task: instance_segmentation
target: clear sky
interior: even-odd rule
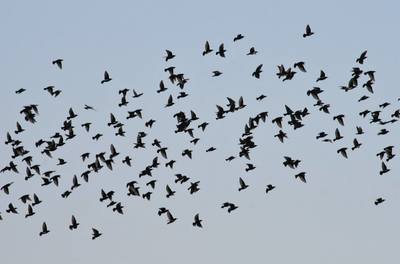
[[[24,182],[26,164],[16,159],[21,174],[7,172],[0,175],[0,186],[12,181],[9,195],[0,192],[0,233],[1,263],[134,263],[245,263],[398,263],[400,183],[398,156],[386,164],[392,171],[380,176],[381,162],[375,154],[391,144],[397,154],[398,123],[386,125],[390,133],[384,136],[376,136],[382,126],[369,124],[370,117],[363,119],[357,114],[365,109],[378,110],[383,101],[391,103],[381,114],[386,121],[399,106],[397,72],[400,67],[398,26],[400,22],[398,14],[399,4],[394,1],[210,1],[5,1],[0,8],[1,135],[4,140],[7,132],[14,132],[16,120],[27,130],[17,136],[44,171],[54,169],[61,176],[59,188],[53,185],[42,187],[38,175]],[[126,196],[126,181],[137,180],[142,192],[149,190],[145,183],[152,178],[137,176],[158,153],[150,144],[157,137],[168,150],[168,158],[178,160],[173,170],[164,167],[164,158],[159,157],[161,165],[152,175],[157,182],[151,201]],[[108,150],[112,142],[121,154],[115,158],[114,170],[103,169],[97,174],[92,173],[88,185],[79,177],[81,185],[65,200],[60,195],[71,186],[73,174],[80,175],[87,167],[79,158],[85,151],[94,154]],[[245,172],[247,160],[238,158],[229,163],[223,159],[239,152],[238,140],[248,119],[263,111],[269,111],[267,122],[255,129],[254,140],[258,146],[250,153],[256,170]],[[79,116],[73,121],[77,137],[55,152],[53,160],[41,154],[33,145],[40,138],[47,139],[59,130],[71,106]],[[346,93],[338,87],[348,83],[356,58],[365,50],[369,50],[362,70],[376,70],[375,94],[370,94],[360,85],[367,80],[363,75],[358,89]],[[181,110],[187,112],[193,109],[202,121],[211,123],[205,132],[194,130],[200,142],[193,147],[188,134],[174,134],[176,122],[172,115]],[[285,104],[295,110],[307,107],[311,113],[304,121],[305,127],[294,131],[285,121],[283,129],[289,135],[284,145],[273,136],[280,130],[270,120],[285,113]],[[172,108],[163,108],[169,95],[176,96],[181,90],[169,82],[163,68],[173,66],[190,79],[185,87],[188,97],[176,101]],[[221,120],[215,120],[216,105],[227,105],[226,96],[237,100],[241,95],[247,106]],[[279,63],[291,68],[296,61],[306,61],[307,73],[298,72],[291,81],[283,82],[275,75]],[[101,188],[116,191],[115,198],[124,205],[124,215],[116,214],[99,201]],[[37,193],[44,202],[35,208],[36,214],[27,220],[24,216],[28,207],[17,200],[21,195]],[[321,86],[323,101],[331,105],[331,115],[324,114],[312,105],[316,102],[305,93],[314,86]],[[352,146],[357,125],[362,126],[366,134],[356,137],[364,144],[345,159],[335,152],[338,148]],[[174,173],[181,173],[200,183],[200,192],[190,196],[187,184],[173,184]],[[38,104],[40,113],[34,126],[24,121],[19,112],[27,104]],[[107,124],[111,112],[125,124],[126,138],[117,137]],[[139,98],[128,97],[129,105],[120,108],[118,91],[124,87],[145,93]],[[338,126],[345,138],[333,144],[315,140],[317,132],[326,131],[331,137]],[[214,50],[223,42],[226,48],[226,58],[201,55],[206,39]],[[178,220],[168,226],[166,217],[157,215],[158,207],[167,207]],[[302,160],[296,171],[283,166],[283,155]],[[133,149],[138,131],[146,131],[146,149]],[[10,162],[11,146],[0,147],[1,168]],[[143,119],[126,119],[127,111],[143,108]],[[50,84],[63,91],[56,99],[42,89]],[[240,207],[230,214],[219,207],[227,200]],[[203,220],[203,229],[192,227],[193,217],[197,212]],[[72,213],[81,225],[75,232],[68,229]],[[10,201],[18,208],[19,215],[12,215],[5,212]],[[262,62],[263,70],[259,81],[250,75]],[[314,35],[303,40],[302,35],[307,24],[311,25]],[[244,179],[250,188],[238,193],[239,176]],[[307,185],[293,176],[300,171],[307,172]],[[156,93],[160,79],[164,81],[169,90],[160,94]],[[182,157],[181,151],[187,148],[193,149],[193,160]],[[332,117],[345,113],[345,126],[341,127]],[[125,155],[132,156],[132,169],[120,163]],[[174,197],[166,199],[165,184],[177,191]],[[65,59],[62,71],[50,62],[56,58]],[[104,234],[95,241],[91,240],[92,226]],[[111,74],[112,81],[100,85],[105,69]],[[39,238],[43,220],[47,223],[50,233]],[[176,57],[165,63],[165,48],[173,51]],[[324,70],[329,78],[316,85],[320,70]],[[93,122],[89,134],[79,125],[86,122]],[[256,56],[245,56],[252,45],[259,51]],[[143,126],[150,118],[157,120],[152,129]],[[265,195],[266,184],[275,184],[276,189]],[[381,196],[387,201],[376,207],[373,201]],[[65,158],[66,166],[56,166],[57,158]],[[104,135],[97,143],[91,139],[97,132]],[[93,105],[97,111],[84,111],[84,104]],[[224,72],[220,77],[210,77],[215,69]],[[240,33],[246,37],[234,43],[233,38]],[[357,99],[366,94],[371,97],[358,104]],[[260,102],[254,98],[264,93],[268,97]],[[13,92],[22,87],[27,91],[19,95]],[[204,152],[210,145],[218,149],[213,152]]]

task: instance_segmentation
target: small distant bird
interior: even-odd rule
[[[94,107],[90,106],[85,104],[84,107],[85,110],[95,110]]]
[[[263,64],[259,64],[261,65],[258,65],[256,69],[252,74],[252,76],[258,79],[260,78],[260,75],[262,71],[262,68]]]
[[[103,234],[101,233],[97,230],[98,229],[93,228],[92,229],[92,240],[93,240],[101,236]]]
[[[199,214],[197,213],[194,217],[194,222],[191,224],[194,226],[202,228],[203,227],[201,223],[202,221],[204,221],[199,218]]]
[[[249,163],[246,164],[247,168],[244,170],[247,172],[251,170],[254,170],[256,168],[253,164]]]
[[[216,77],[222,75],[222,72],[221,72],[217,70],[216,70],[211,73],[213,73],[212,77]]]
[[[384,200],[386,199],[384,199],[380,197],[376,199],[374,203],[376,205],[378,205],[386,201]]]
[[[301,172],[297,174],[296,173],[295,178],[299,178],[302,182],[306,183],[306,177],[305,179],[306,172]]]
[[[221,57],[225,57],[225,54],[226,50],[224,48],[224,44],[222,44],[224,43],[220,44],[218,51],[217,50],[216,55],[220,55]]]
[[[227,206],[228,210],[227,209],[228,213],[231,213],[232,211],[237,209],[239,207],[234,204],[229,202],[226,202],[222,204],[221,208],[226,208]]]
[[[343,135],[342,137],[338,128],[336,128],[335,133],[335,138],[332,140],[335,141],[339,140],[343,138]]]
[[[172,214],[171,214],[169,210],[166,212],[168,220],[167,224],[170,224],[176,221],[177,219],[178,218],[174,218]]]
[[[359,135],[364,134],[362,127],[356,126],[357,133],[355,134]]]
[[[165,58],[165,61],[167,61],[174,58],[175,56],[170,50],[166,50],[167,55],[163,58]]]
[[[268,97],[263,94],[259,95],[261,96],[256,97],[256,100],[259,101],[260,101],[266,98],[266,97]]]
[[[382,162],[381,165],[382,170],[379,172],[380,175],[384,175],[382,174],[386,173],[390,171],[390,168],[389,170],[384,162]]]
[[[294,63],[294,68],[298,68],[300,71],[305,72],[306,72],[305,65],[304,67],[305,63],[306,62],[301,61],[300,62]]]
[[[240,188],[237,190],[240,191],[244,190],[249,187],[249,184],[248,186],[240,176],[239,180]]]
[[[314,34],[314,32],[312,32],[310,26],[307,24],[305,31],[304,35],[303,33],[303,38],[304,38],[308,37]]]
[[[359,141],[355,138],[353,141],[353,147],[350,149],[354,150],[360,147],[362,144],[358,142]]]
[[[168,198],[174,195],[175,193],[176,192],[172,190],[169,186],[170,185],[166,185],[166,189],[167,193],[166,198]]]
[[[43,222],[42,226],[42,230],[39,234],[39,236],[41,236],[49,233],[50,231],[48,230],[46,222]]]
[[[344,117],[346,117],[342,114],[336,116],[335,117],[334,115],[333,120],[337,120],[340,125],[344,126]]]
[[[255,55],[259,52],[257,51],[256,51],[254,47],[251,47],[249,51],[246,55]]]
[[[341,148],[337,150],[338,155],[340,153],[343,157],[347,159],[348,157],[346,152],[347,148],[345,147]]]
[[[20,94],[26,91],[26,89],[22,88],[19,89],[15,91],[16,94]]]
[[[174,105],[173,98],[171,94],[168,99],[167,104],[166,103],[165,107],[169,107],[173,105]]]
[[[35,213],[33,210],[32,206],[30,205],[28,205],[28,207],[27,211],[28,211],[26,215],[25,214],[25,218],[29,217],[34,215]]]
[[[131,97],[136,98],[137,98],[143,95],[143,93],[137,93],[133,88],[132,90],[134,95]]]
[[[159,207],[158,214],[160,216],[163,214],[167,213],[168,211],[169,210],[164,207],[161,207],[160,209]]]
[[[53,65],[56,64],[60,70],[61,68],[62,70],[62,65],[63,59],[57,59],[53,61],[52,62]]]
[[[319,77],[316,81],[316,82],[324,80],[328,78],[323,70],[320,71],[320,76]]]
[[[216,150],[216,148],[215,147],[211,147],[207,149],[206,152],[211,152]]]
[[[8,209],[6,209],[7,214],[8,213],[11,213],[18,214],[17,209],[12,203],[9,203],[8,205]]]
[[[208,41],[206,41],[203,53],[201,54],[204,56],[207,54],[212,52],[213,51],[210,47],[210,45]]]
[[[356,59],[356,62],[360,64],[363,64],[365,59],[367,58],[366,53],[367,55],[367,50],[365,50],[360,56],[360,57]]]
[[[363,101],[369,98],[369,96],[364,95],[358,99],[358,103],[359,102]]]
[[[268,191],[269,192],[276,188],[277,187],[270,184],[268,184],[266,188],[266,192],[268,195]]]
[[[235,42],[244,38],[245,37],[241,34],[239,34],[235,37],[234,37],[233,41]]]
[[[4,185],[0,188],[0,190],[4,191],[4,193],[8,195],[9,193],[9,188],[13,183],[14,182],[9,182],[11,183],[8,183]]]
[[[69,229],[71,230],[76,229],[78,228],[79,224],[76,219],[74,215],[72,215],[71,220],[71,225],[69,225]]]
[[[167,90],[167,88],[165,86],[163,81],[161,79],[159,86],[159,90],[157,90],[157,93],[160,93]]]
[[[324,132],[320,132],[316,137],[316,139],[318,139],[326,137],[327,135],[329,135]]]
[[[13,132],[16,134],[23,133],[21,132],[25,131],[22,127],[18,121],[16,124],[17,129]]]
[[[112,80],[112,78],[110,78],[109,74],[106,70],[104,73],[104,78],[101,82],[101,84],[102,84],[106,82],[108,82]]]
[[[287,134],[281,130],[279,130],[279,133],[275,135],[274,136],[274,137],[278,137],[278,138],[282,144],[283,142],[284,144],[284,138],[287,138]]]

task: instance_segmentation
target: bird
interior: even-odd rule
[[[333,120],[337,120],[340,125],[344,126],[344,117],[346,117],[342,114],[336,116],[335,117],[334,115]]]
[[[294,67],[293,65],[294,68],[298,68],[299,70],[303,72],[307,72],[305,68],[305,62],[301,61],[294,63]]]
[[[259,52],[254,48],[256,47],[251,47],[249,51],[246,55],[255,55]]]
[[[269,192],[276,188],[277,187],[270,184],[268,184],[266,188],[266,192],[268,195],[268,191]]]
[[[226,51],[224,47],[224,44],[223,43],[221,44],[220,45],[217,52],[216,51],[216,55],[219,55],[221,57],[225,57],[225,53]]]
[[[8,195],[9,194],[9,190],[10,186],[14,183],[13,182],[9,182],[11,183],[8,183],[2,186],[0,189],[1,190],[6,194]]]
[[[366,58],[367,58],[366,53],[367,55],[367,50],[363,51],[359,58],[356,59],[356,62],[360,64],[363,64]]]
[[[35,213],[33,210],[32,206],[30,205],[28,205],[27,214],[26,213],[25,218],[29,217],[34,215]]]
[[[238,35],[234,37],[233,42],[235,42],[244,38],[245,37],[241,34],[238,34]]]
[[[166,50],[167,55],[163,58],[165,58],[165,61],[167,61],[174,58],[175,56],[170,50]]]
[[[258,79],[260,78],[260,75],[262,71],[262,68],[263,64],[259,64],[261,65],[258,65],[254,72],[253,71],[252,76]]]
[[[246,164],[247,168],[244,170],[247,172],[255,169],[256,168],[253,164],[249,163]]]
[[[109,74],[106,70],[104,73],[104,77],[102,81],[101,80],[101,84],[108,82],[112,80],[112,78],[110,78]]]
[[[55,63],[57,65],[59,69],[62,69],[63,64],[62,66],[63,60],[64,59],[55,59],[57,60],[53,60],[52,62],[53,66]]]
[[[166,198],[168,198],[174,195],[175,193],[176,192],[172,190],[169,186],[170,185],[166,185],[166,189],[167,193]]]
[[[169,210],[164,207],[161,207],[160,209],[159,207],[158,214],[160,216],[163,214],[167,213],[168,211]]]
[[[279,133],[275,135],[274,136],[274,137],[278,137],[278,138],[282,144],[283,142],[284,144],[284,138],[287,138],[287,134],[281,130],[279,130]]]
[[[42,226],[42,230],[39,234],[39,236],[41,236],[49,233],[50,231],[48,229],[46,222],[43,222]]]
[[[138,93],[134,90],[136,89],[132,89],[132,91],[134,95],[131,97],[136,98],[138,98],[144,94],[145,93]]]
[[[227,211],[229,213],[233,212],[232,211],[237,209],[238,207],[238,206],[234,204],[229,202],[226,202],[222,204],[221,208],[228,208]]]
[[[42,202],[36,194],[33,194],[33,198],[34,202],[33,201],[32,206],[35,206],[41,204],[39,203],[43,203]]]
[[[306,172],[301,172],[297,174],[296,173],[295,178],[299,178],[302,182],[306,183],[306,177],[305,179]]]
[[[79,224],[76,219],[74,215],[72,215],[71,218],[71,225],[69,225],[69,229],[72,230],[77,229],[79,225]]]
[[[16,94],[20,94],[26,91],[26,89],[22,88],[19,89],[15,91]]]
[[[197,213],[194,217],[194,222],[191,224],[195,227],[199,227],[201,228],[203,227],[201,222],[204,221],[199,218],[199,214]]]
[[[341,148],[337,150],[338,155],[340,153],[343,157],[347,159],[348,157],[346,152],[347,148],[345,147]]]
[[[166,212],[168,220],[167,224],[170,224],[176,221],[177,219],[178,218],[174,218],[172,214],[171,214],[169,210]]]
[[[205,44],[204,50],[202,54],[204,56],[207,54],[212,52],[213,51],[210,47],[210,45],[208,41],[206,41]]]
[[[216,70],[211,73],[213,73],[212,77],[216,77],[222,75],[223,73],[217,70]]]
[[[163,81],[161,80],[159,84],[159,90],[157,90],[157,93],[160,93],[166,91],[167,89],[165,86]]]
[[[97,230],[98,229],[93,228],[92,229],[92,240],[93,240],[101,236],[103,234],[101,233]]]
[[[359,141],[355,138],[353,141],[353,147],[350,149],[354,150],[360,147],[362,144],[358,142]]]
[[[316,82],[324,80],[328,78],[323,70],[321,70],[320,73],[320,75],[316,81]]]
[[[384,200],[386,199],[384,199],[380,197],[378,198],[374,201],[374,203],[376,206],[386,201]]]
[[[304,35],[303,33],[303,38],[309,37],[310,36],[314,34],[315,33],[311,31],[311,28],[307,23],[306,27]]]
[[[332,140],[335,141],[342,139],[343,137],[340,133],[339,129],[337,128],[336,127],[335,134],[335,138]]]
[[[16,134],[18,134],[24,131],[25,131],[22,127],[18,121],[16,124],[17,129],[13,132]]]
[[[242,178],[241,177],[239,178],[240,188],[239,187],[238,191],[241,191],[249,187],[247,184],[246,186],[246,184]]]
[[[167,104],[166,103],[165,107],[169,107],[173,105],[174,105],[173,98],[171,94],[168,99]]]
[[[259,95],[261,96],[256,97],[256,100],[259,101],[260,101],[266,98],[266,97],[268,97],[263,94]]]
[[[382,168],[380,172],[379,173],[380,175],[384,175],[382,174],[386,173],[390,171],[390,168],[389,170],[384,162],[381,163],[381,168]]]

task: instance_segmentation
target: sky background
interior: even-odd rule
[[[398,123],[386,126],[391,132],[384,136],[376,136],[380,128],[357,114],[365,109],[378,110],[378,105],[386,101],[392,104],[381,113],[385,121],[399,107],[398,76],[400,39],[398,35],[399,5],[396,1],[284,1],[98,1],[7,1],[1,5],[0,20],[1,121],[0,134],[5,139],[6,132],[14,130],[18,120],[27,131],[17,136],[42,167],[42,171],[56,169],[61,176],[59,188],[53,185],[42,187],[39,176],[24,182],[25,165],[18,159],[20,174],[8,173],[0,174],[0,186],[12,181],[10,196],[0,192],[0,212],[4,219],[0,224],[1,263],[129,263],[135,262],[194,263],[259,263],[268,261],[274,263],[398,263],[400,186],[398,156],[388,163],[389,173],[379,177],[381,161],[374,155],[390,144],[397,154]],[[165,168],[163,158],[159,158],[162,166],[153,172],[158,181],[151,201],[126,196],[125,183],[136,178],[156,155],[156,149],[149,145],[157,137],[168,149],[169,157],[177,160],[174,170]],[[79,175],[86,169],[80,158],[81,153],[108,151],[112,142],[119,152],[113,173],[106,169],[91,175],[89,184],[83,184],[65,200],[59,195],[71,186],[73,174]],[[255,130],[254,140],[258,146],[251,154],[256,169],[248,173],[244,171],[246,160],[241,158],[228,163],[224,159],[239,152],[238,140],[248,119],[263,111],[268,111],[269,118]],[[77,137],[55,152],[53,159],[40,155],[33,143],[41,138],[48,138],[60,129],[70,107],[79,115],[74,121]],[[347,94],[338,87],[347,84],[356,58],[365,50],[369,50],[363,70],[376,70],[375,94],[361,104],[356,101],[367,91],[360,86]],[[196,146],[190,144],[188,134],[174,134],[176,122],[171,115],[181,110],[185,112],[192,110],[211,125],[203,132],[196,130],[195,135],[201,138]],[[285,112],[285,104],[295,110],[307,107],[311,113],[304,121],[305,126],[295,131],[285,123],[283,128],[289,137],[284,145],[272,136],[280,130],[270,121]],[[177,95],[180,89],[169,83],[164,68],[172,65],[190,79],[185,89],[189,96],[176,102],[172,108],[163,108],[170,94]],[[322,100],[331,104],[331,115],[324,114],[312,105],[316,102],[305,93],[313,87],[321,69],[330,77],[317,85],[324,89]],[[215,121],[216,104],[225,105],[227,96],[237,100],[242,95],[248,107]],[[306,61],[307,73],[297,73],[292,81],[283,82],[276,77],[277,65],[291,66],[298,61]],[[125,206],[124,216],[116,214],[99,201],[101,188],[116,191],[115,198]],[[32,218],[25,219],[26,207],[17,198],[28,193],[36,193],[43,201]],[[173,173],[182,173],[200,182],[200,191],[192,196],[187,192],[187,185],[174,185]],[[335,152],[339,148],[352,146],[356,124],[364,128],[366,134],[356,138],[364,144],[345,159]],[[23,105],[38,104],[40,113],[34,125],[25,122],[19,113]],[[334,144],[318,142],[314,137],[322,130],[331,135],[338,126],[345,138]],[[111,112],[125,124],[126,138],[116,137],[107,124]],[[118,89],[134,89],[145,94],[136,99],[128,97],[129,106],[119,108]],[[206,39],[215,51],[220,43],[225,43],[227,58],[201,55]],[[157,217],[158,207],[167,207],[178,220],[169,226],[165,217]],[[147,149],[133,149],[138,131],[146,131]],[[298,170],[283,167],[283,155],[302,160]],[[6,166],[10,160],[11,146],[0,147],[1,167]],[[126,121],[127,111],[143,108],[143,118]],[[42,89],[51,84],[63,92],[55,99]],[[240,207],[230,214],[219,207],[227,200]],[[193,217],[198,212],[203,220],[204,229],[192,228]],[[72,213],[80,223],[78,230],[71,232],[68,227]],[[259,81],[250,75],[261,62],[264,70]],[[5,214],[9,201],[18,207],[19,215]],[[120,163],[125,154],[133,157],[133,167],[129,168]],[[165,199],[165,184],[176,190],[175,198]],[[104,235],[95,241],[91,240],[91,227],[99,229]],[[316,34],[306,39],[301,38],[307,23]],[[331,117],[345,113],[345,127],[341,127]],[[167,63],[163,59],[166,49],[172,50],[177,57]],[[180,156],[184,148],[193,148],[193,160]],[[44,220],[51,232],[42,238],[38,236]],[[307,172],[307,185],[293,176],[300,171]],[[99,84],[106,69],[114,80],[105,84]],[[50,62],[58,58],[64,58],[64,68],[60,70]],[[250,187],[239,194],[239,177],[243,178]],[[160,80],[164,80],[169,91],[156,94]],[[143,124],[151,118],[157,120],[152,129],[145,128]],[[93,122],[90,133],[85,132],[79,124]],[[260,52],[255,56],[245,56],[252,45]],[[373,202],[379,196],[388,200],[376,208]],[[277,189],[265,195],[266,184],[276,185]],[[150,178],[138,179],[142,191],[149,189],[144,185]],[[90,139],[98,132],[105,135],[97,143]],[[63,167],[55,166],[59,157],[69,162]],[[210,78],[215,69],[224,72],[219,78]],[[93,105],[97,111],[83,111],[84,104]],[[231,41],[239,32],[246,37],[238,42]],[[260,103],[254,99],[261,94],[269,96]],[[18,96],[13,92],[22,87],[28,90]],[[216,152],[204,153],[210,145],[217,148]],[[368,80],[362,75],[360,84]]]

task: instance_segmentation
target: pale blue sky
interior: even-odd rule
[[[8,1],[3,3],[0,12],[0,58],[2,113],[0,135],[13,131],[17,119],[27,131],[18,136],[46,171],[56,168],[61,177],[60,186],[41,187],[39,176],[27,182],[23,181],[25,166],[18,160],[21,175],[7,173],[0,175],[0,186],[14,180],[10,195],[0,194],[0,211],[4,219],[0,224],[1,263],[117,263],[143,262],[148,263],[245,263],[398,263],[400,185],[398,156],[388,163],[389,173],[379,177],[380,160],[374,155],[387,145],[397,145],[398,123],[386,126],[391,132],[383,137],[375,136],[380,128],[359,117],[357,113],[365,109],[376,110],[385,100],[393,104],[381,113],[387,119],[398,107],[397,71],[400,65],[398,47],[399,4],[389,0],[384,4],[373,1],[205,1]],[[150,202],[126,196],[125,183],[135,178],[156,154],[149,142],[158,137],[168,149],[168,155],[177,160],[175,171],[163,167],[153,172],[158,184]],[[120,165],[121,157],[115,158],[118,164],[112,173],[105,169],[91,177],[90,184],[83,184],[64,201],[59,195],[72,184],[72,176],[86,170],[79,157],[85,151],[93,153],[108,151],[112,142],[120,152],[133,157],[133,168]],[[41,138],[47,138],[58,131],[70,107],[80,116],[74,122],[78,137],[56,152],[55,158],[62,157],[69,162],[65,167],[55,168],[56,161],[38,154],[32,143]],[[239,137],[248,118],[262,111],[269,111],[268,123],[260,125],[254,135],[257,146],[252,153],[252,162],[258,168],[250,173],[244,171],[246,160],[238,159],[226,164],[225,157],[237,154]],[[367,91],[361,87],[347,94],[338,88],[347,83],[356,59],[365,49],[369,51],[363,70],[376,70],[375,94],[367,101],[356,103]],[[195,132],[201,139],[194,148],[188,136],[173,133],[175,122],[171,115],[180,110],[187,112],[194,109],[202,121],[211,122],[205,133]],[[296,109],[307,107],[311,113],[305,121],[305,127],[295,131],[286,124],[283,129],[290,137],[283,145],[273,136],[279,129],[269,121],[285,112],[284,104]],[[189,95],[170,109],[163,108],[170,93],[176,95],[180,90],[169,83],[163,69],[171,65],[191,79],[185,89]],[[324,101],[331,104],[331,115],[323,114],[313,107],[314,100],[305,93],[313,87],[321,69],[330,77],[318,85],[326,91],[321,95]],[[316,134],[323,130],[332,135],[338,124],[332,120],[333,114],[346,114],[343,140],[331,145],[315,141]],[[244,97],[247,107],[219,121],[215,120],[216,105],[227,104],[226,96],[234,98]],[[302,59],[306,62],[307,73],[297,73],[292,81],[282,83],[275,75],[278,64],[290,65]],[[101,188],[116,191],[116,197],[125,207],[125,215],[117,215],[98,201]],[[335,152],[342,146],[351,147],[356,125],[361,125],[367,133],[358,137],[363,146],[346,160]],[[26,206],[17,200],[21,195],[36,192],[43,201],[32,218],[25,219]],[[200,180],[200,191],[191,197],[185,185],[173,185],[173,173],[184,173],[194,181]],[[22,106],[33,103],[39,104],[40,114],[36,125],[27,124],[19,113]],[[127,138],[117,138],[107,124],[110,111],[126,124]],[[145,93],[138,99],[128,98],[128,107],[118,108],[119,98],[118,91],[124,87]],[[226,43],[226,59],[211,55],[203,57],[201,53],[207,39],[215,51],[220,43]],[[132,148],[138,131],[148,132],[146,151]],[[157,217],[157,208],[166,206],[178,219],[174,224],[166,225],[166,217]],[[302,160],[299,169],[293,170],[281,166],[285,155]],[[127,111],[143,108],[143,120],[126,120]],[[0,153],[2,168],[10,161],[10,147],[2,146]],[[235,203],[240,207],[230,215],[219,207],[227,200]],[[49,85],[54,85],[63,92],[58,98],[53,98],[42,89]],[[194,229],[191,224],[197,212],[205,222],[202,230]],[[175,198],[165,199],[165,184],[170,184],[177,192]],[[5,210],[10,201],[18,207],[19,215],[6,215]],[[260,81],[251,77],[251,73],[262,62],[264,66]],[[302,36],[306,24],[310,24],[316,35],[304,40]],[[75,232],[68,230],[72,213],[81,224]],[[173,50],[177,57],[166,64],[163,58],[165,49]],[[308,183],[304,184],[293,178],[299,171],[306,171]],[[97,227],[104,235],[97,240],[91,241],[91,227]],[[164,95],[155,93],[162,78],[169,89]],[[42,238],[38,235],[43,221],[47,222],[50,233]],[[193,148],[193,160],[182,158],[181,153],[184,148]],[[64,58],[63,71],[50,63],[57,58]],[[144,122],[152,118],[158,121],[151,130],[144,128]],[[94,124],[87,134],[79,125],[89,120]],[[239,194],[239,177],[251,186]],[[114,80],[101,86],[104,69]],[[372,202],[380,196],[388,200],[377,208]],[[260,52],[255,56],[245,56],[252,45]],[[265,196],[266,184],[275,184],[277,188]],[[99,131],[105,135],[95,143],[90,138]],[[94,105],[96,112],[83,111],[83,104]],[[223,76],[211,78],[212,70],[222,70]],[[245,38],[235,43],[231,40],[240,32]],[[262,103],[254,99],[262,93],[268,96]],[[216,146],[217,152],[204,153],[209,146]],[[18,96],[13,92],[22,87],[28,90]],[[140,178],[139,183],[143,190],[148,179]]]

